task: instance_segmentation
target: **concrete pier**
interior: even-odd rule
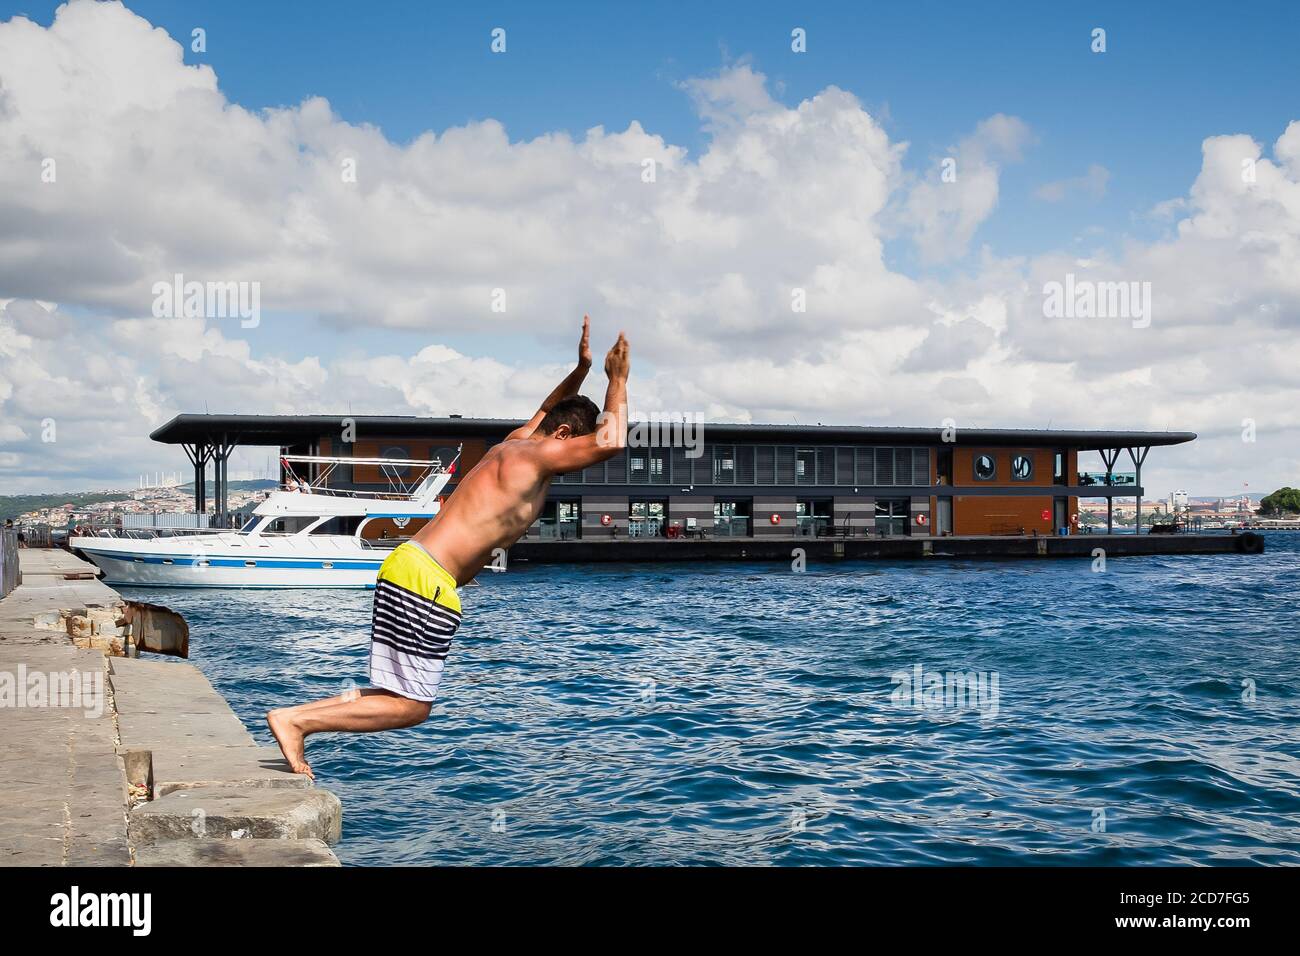
[[[21,552],[23,583],[0,603],[0,866],[152,866],[171,865],[260,866],[338,866],[327,844],[340,839],[342,812],[337,797],[290,770],[276,748],[259,747],[227,703],[194,665],[118,656],[124,642],[103,640],[92,647],[77,647],[69,633],[50,629],[62,612],[74,611],[73,619],[109,621],[121,597],[93,577],[94,568],[64,551],[28,549]]]

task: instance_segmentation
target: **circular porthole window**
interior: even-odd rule
[[[1032,460],[1029,456],[1021,455],[1017,455],[1012,458],[1011,471],[1013,479],[1022,481],[1029,480],[1033,474],[1033,465]]]
[[[992,455],[983,454],[974,456],[974,475],[977,480],[986,481],[993,480],[996,476],[996,466]]]
[[[379,467],[385,479],[392,478],[403,479],[409,477],[409,467],[402,465],[392,465],[386,464]],[[393,459],[409,459],[411,455],[407,447],[394,445],[381,448],[380,458]]]

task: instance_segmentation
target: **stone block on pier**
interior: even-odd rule
[[[127,827],[133,844],[137,846],[171,840],[208,839],[322,840],[335,844],[341,837],[341,805],[334,793],[314,787],[304,789],[267,787],[199,787],[179,790],[131,809]]]
[[[277,747],[156,747],[152,750],[151,773],[152,794],[157,799],[177,790],[216,786],[237,786],[243,788],[276,788],[305,789],[311,786],[311,781],[305,775],[293,773]],[[132,778],[133,783],[145,782]]]
[[[190,866],[213,867],[336,867],[341,865],[334,854],[323,841],[314,839],[292,840],[237,839],[226,838],[174,840],[137,847],[136,867],[185,867]]]

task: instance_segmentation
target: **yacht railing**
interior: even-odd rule
[[[281,465],[287,476],[288,489],[310,494],[339,492],[352,497],[375,497],[382,500],[413,499],[428,480],[434,475],[453,474],[462,452],[462,446],[458,446],[452,461],[444,467],[440,458],[425,460],[415,459],[285,455],[280,456]],[[350,467],[361,465],[377,467],[390,486],[391,492],[356,492],[346,489],[327,489],[328,479],[341,464]],[[298,475],[293,467],[294,463],[316,466],[317,474],[310,480]],[[402,471],[416,473],[408,480],[402,475]]]

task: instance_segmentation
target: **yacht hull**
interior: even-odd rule
[[[102,570],[106,583],[153,587],[262,588],[374,588],[378,570],[388,552],[360,548],[340,549],[330,554],[303,554],[266,547],[223,547],[218,543],[200,541],[187,545],[184,539],[130,540],[71,538],[69,545]]]

